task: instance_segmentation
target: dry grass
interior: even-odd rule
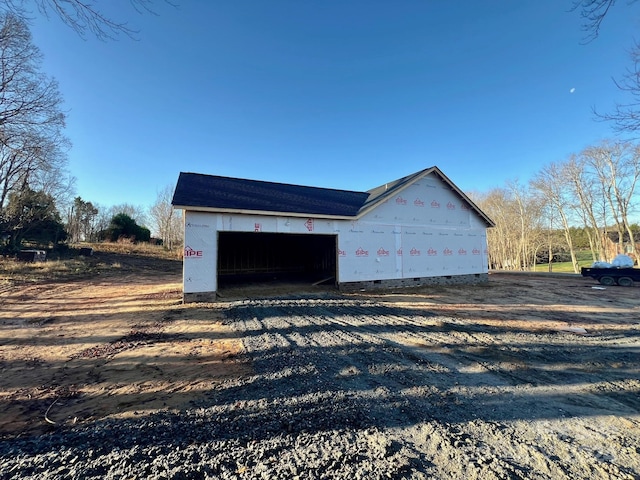
[[[163,270],[160,265],[168,263],[179,263],[181,259],[177,250],[169,251],[160,246],[145,244],[120,243],[104,243],[76,245],[66,250],[49,254],[47,262],[27,262],[19,261],[13,258],[0,258],[0,285],[27,282],[34,282],[83,278],[103,274],[116,273],[134,268],[136,262],[144,261],[148,265],[158,265],[158,269]],[[80,255],[80,247],[93,248],[94,255],[87,257]]]
[[[55,260],[43,262],[37,262],[31,263],[18,261],[14,259],[0,259],[0,283],[10,283],[16,281],[25,281],[34,282],[44,280],[51,280],[72,277],[77,277],[95,273],[95,267],[82,259],[77,259]]]
[[[176,248],[169,250],[161,246],[144,243],[135,244],[129,242],[121,241],[121,242],[90,244],[83,244],[82,247],[90,247],[97,251],[118,254],[131,255],[131,254],[171,260],[182,259],[182,248]]]

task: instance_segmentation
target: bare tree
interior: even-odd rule
[[[536,254],[541,245],[545,242],[543,233],[545,229],[543,222],[543,211],[545,206],[540,200],[527,186],[522,184],[517,181],[508,181],[507,188],[515,214],[514,223],[510,225],[514,232],[517,232],[517,250],[514,250],[517,268],[521,270],[529,270],[535,266]]]
[[[487,237],[488,257],[490,269],[503,270],[513,269],[515,255],[513,252],[515,243],[517,243],[513,237],[513,229],[509,227],[513,224],[515,217],[512,207],[512,203],[506,190],[502,188],[496,188],[485,194],[476,194],[473,199],[475,203],[493,219],[495,226],[487,231]]]
[[[104,238],[112,224],[112,220],[118,216],[124,215],[140,227],[146,228],[148,221],[145,208],[141,206],[137,206],[126,203],[116,205],[104,206],[97,204],[92,205],[98,212],[92,219],[92,224],[97,237]]]
[[[607,252],[605,247],[604,236],[606,229],[607,206],[596,179],[586,170],[584,158],[572,155],[564,166],[564,170],[567,181],[567,187],[570,193],[575,200],[573,207],[575,213],[581,221],[587,235],[594,262],[598,260],[608,261]]]
[[[110,222],[114,215],[109,207],[98,204],[94,204],[94,206],[98,212],[95,218],[93,219],[95,232],[97,233],[106,231],[109,228]]]
[[[119,214],[124,214],[128,216],[135,221],[138,225],[143,226],[147,226],[149,223],[145,207],[131,204],[127,203],[121,203],[123,204],[113,205],[106,211],[110,218],[115,216]]]
[[[109,17],[93,2],[88,2],[81,0],[0,0],[0,9],[11,13],[25,20],[30,17],[29,7],[33,6],[44,16],[56,15],[68,26],[84,38],[90,33],[100,40],[109,40],[124,35],[134,38],[137,32],[129,26],[127,22],[119,21]],[[129,0],[132,9],[138,13],[154,13],[152,9],[153,0]]]
[[[42,137],[50,140],[56,137],[64,126],[65,117],[61,109],[62,98],[59,92],[57,82],[40,71],[42,56],[39,50],[32,42],[31,34],[24,20],[11,14],[0,15],[0,124],[1,132],[0,141],[5,144],[17,137],[22,137],[27,133],[33,137]]]
[[[583,20],[583,29],[587,35],[587,40],[593,40],[599,35],[601,26],[606,16],[615,4],[617,0],[574,0],[573,5],[571,9],[575,11],[579,11],[580,15]],[[629,0],[629,4],[634,2],[637,0]]]
[[[613,80],[618,89],[628,94],[630,100],[625,103],[616,103],[612,111],[607,113],[600,113],[594,107],[594,113],[598,119],[611,122],[613,130],[618,133],[626,133],[637,134],[640,130],[640,45],[636,42],[630,52],[632,65],[622,76],[620,80]]]
[[[69,177],[66,171],[68,142],[62,131],[65,125],[65,117],[61,109],[62,99],[56,82],[40,72],[41,54],[31,41],[31,35],[25,23],[11,14],[0,15],[0,213],[5,206],[10,193],[19,191],[29,186],[34,189],[49,189],[46,193],[54,196],[65,191],[64,184],[69,185]]]
[[[592,171],[599,183],[603,197],[608,204],[610,214],[615,224],[621,250],[625,234],[628,235],[631,254],[637,257],[634,235],[631,225],[630,217],[632,212],[632,203],[635,196],[637,183],[640,178],[640,149],[628,143],[620,142],[615,143],[603,142],[600,146],[586,148],[581,154],[586,164]]]
[[[619,133],[636,133],[640,131],[640,46],[635,42],[630,51],[632,65],[619,79],[613,81],[619,89],[629,95],[630,99],[627,103],[616,103],[612,111],[607,113],[600,113],[594,107],[594,113],[597,119],[611,122],[613,130]],[[574,0],[572,10],[579,11],[583,21],[583,30],[586,34],[585,42],[592,41],[598,37],[603,23],[607,15],[616,4],[616,0]],[[637,0],[627,0],[626,4],[629,5],[637,2]]]
[[[530,270],[535,264],[536,253],[547,239],[543,234],[545,230],[542,226],[542,204],[531,193],[527,188],[516,181],[508,182],[507,188],[496,189],[477,199],[477,204],[495,221],[495,227],[488,230],[487,237],[489,256],[489,261],[491,268],[509,270]]]
[[[550,214],[549,229],[552,232],[554,224],[553,219],[558,219],[563,232],[565,241],[570,253],[573,267],[575,273],[579,273],[579,267],[573,242],[571,232],[572,221],[570,217],[574,200],[570,194],[569,181],[570,178],[564,164],[551,163],[540,171],[531,181],[532,188],[538,192],[543,201],[547,202],[552,211]],[[550,250],[549,255],[549,266],[551,262],[553,256]],[[551,251],[551,242],[549,248]]]
[[[161,239],[164,245],[167,249],[171,249],[177,244],[182,243],[182,225],[181,212],[174,209],[171,203],[173,192],[173,185],[168,185],[158,193],[156,201],[150,208],[149,214],[154,231]]]
[[[95,241],[97,233],[96,226],[96,220],[98,213],[98,209],[90,202],[85,201],[79,196],[74,198],[73,203],[68,211],[66,228],[68,235],[70,241],[76,243],[82,241]]]
[[[598,145],[584,149],[580,154],[571,156],[566,162],[549,164],[533,177],[528,188],[516,181],[507,182],[506,188],[495,189],[485,195],[475,194],[475,202],[495,221],[495,227],[487,231],[490,266],[495,269],[517,269],[528,270],[534,267],[539,252],[546,248],[551,261],[554,248],[565,244],[570,253],[574,271],[579,272],[574,237],[576,227],[582,223],[594,260],[610,261],[616,252],[609,252],[610,241],[607,232],[613,226],[617,234],[618,245],[617,253],[628,253],[637,258],[636,240],[637,234],[631,221],[638,212],[638,200],[637,185],[640,178],[640,146],[625,142],[604,142]]]

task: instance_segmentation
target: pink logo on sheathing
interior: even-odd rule
[[[435,200],[433,200],[430,205],[431,205],[432,208],[440,208],[440,203]]]
[[[443,251],[443,255],[448,256],[452,255],[453,253],[453,251],[451,249],[447,248],[446,247]]]
[[[481,250],[480,250],[476,248],[475,248],[472,250],[472,254],[475,255],[479,255],[481,254]]]
[[[402,256],[403,255],[403,251],[401,247],[400,249],[398,249],[396,253],[397,253],[398,256]]]
[[[338,249],[338,253],[340,257],[345,257],[347,255],[346,252],[346,251]]]
[[[447,205],[447,209],[450,210],[455,210],[456,208],[455,204],[454,204],[450,202],[448,202]]]
[[[308,231],[313,231],[314,227],[314,220],[310,218],[304,224]]]
[[[369,255],[369,252],[361,247],[357,249],[355,253],[357,257],[365,257]]]
[[[410,251],[410,255],[413,256],[420,256],[421,254],[420,250],[419,250],[414,247]]]
[[[185,246],[184,251],[184,257],[187,258],[202,258],[203,256],[203,251],[201,250],[195,250],[193,249],[189,246]]]
[[[461,255],[466,255],[467,253],[467,251],[465,249],[461,248],[458,250],[458,254]]]
[[[400,196],[396,198],[396,204],[402,205],[406,205],[407,204],[407,200]]]
[[[437,256],[437,250],[433,249],[434,248],[429,248],[427,251],[428,256]]]
[[[254,226],[254,232],[261,232],[262,227],[260,223],[255,223]]]
[[[414,205],[420,207],[424,207],[425,203],[421,199],[417,198],[414,202]]]
[[[387,250],[383,250],[385,249],[381,247],[381,248],[377,250],[377,255],[380,256],[389,256],[389,251]]]

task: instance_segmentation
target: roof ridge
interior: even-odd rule
[[[368,190],[369,196],[366,202],[362,206],[361,210],[367,208],[373,204],[377,203],[387,196],[391,196],[397,190],[410,183],[415,179],[423,175],[427,174],[438,168],[436,167],[430,167],[413,173],[392,181],[381,185],[372,189]]]

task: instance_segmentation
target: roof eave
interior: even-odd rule
[[[191,206],[181,205],[173,205],[173,209],[181,210],[211,213],[232,214],[253,215],[276,216],[281,216],[301,218],[328,219],[351,220],[355,219],[357,216],[318,214],[291,212],[271,211],[255,210],[233,209],[210,207]]]

